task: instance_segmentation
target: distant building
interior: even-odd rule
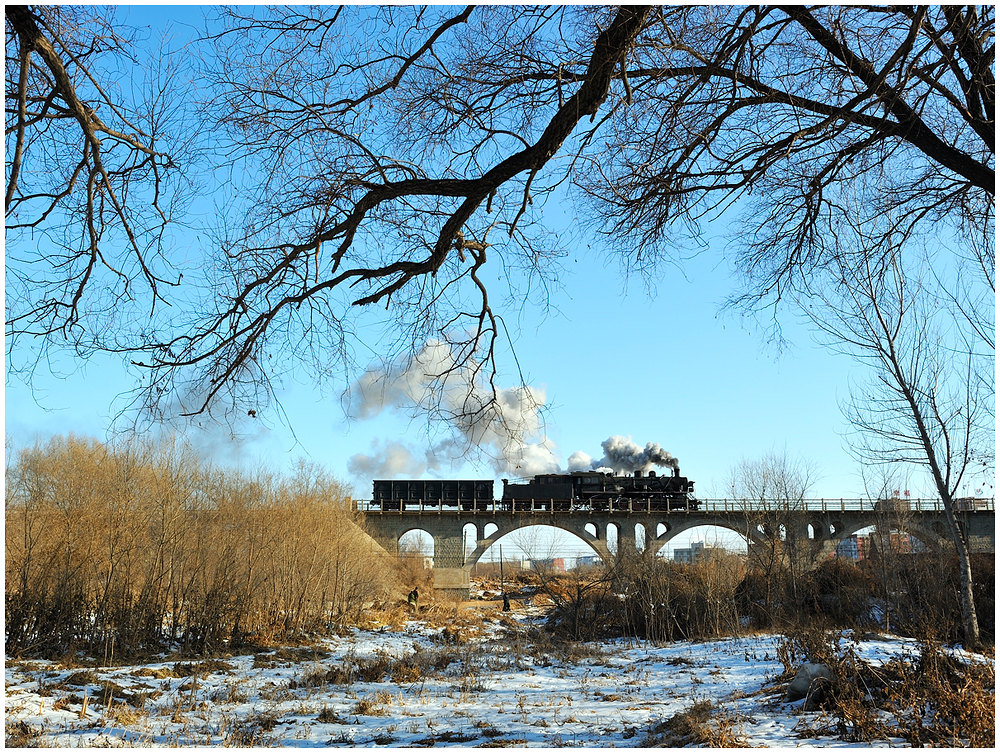
[[[894,531],[889,533],[888,538],[875,534],[864,536],[853,535],[840,542],[836,549],[836,556],[856,561],[862,560],[875,556],[887,546],[890,552],[897,554],[910,554],[926,552],[927,548],[922,542],[905,532]]]
[[[860,537],[856,535],[852,535],[839,543],[836,549],[836,556],[856,561],[864,559],[868,551],[868,537]]]
[[[705,542],[693,542],[689,548],[675,549],[673,558],[675,562],[690,564],[694,563],[704,556],[710,553],[711,547],[706,547]]]
[[[600,557],[596,555],[580,555],[576,561],[576,567],[582,567],[599,566],[602,562]]]
[[[566,563],[564,558],[546,558],[544,559],[537,559],[531,560],[531,569],[547,571],[566,572]]]

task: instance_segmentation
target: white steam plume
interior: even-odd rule
[[[426,459],[422,459],[412,450],[400,442],[387,441],[383,443],[377,440],[372,442],[372,454],[368,455],[361,453],[355,454],[348,459],[348,471],[353,475],[364,478],[381,479],[391,479],[399,477],[420,477],[428,466]]]
[[[428,467],[461,458],[473,447],[489,456],[495,472],[517,476],[559,471],[554,445],[544,435],[540,411],[545,402],[545,393],[540,388],[519,386],[497,390],[495,403],[492,390],[474,370],[457,362],[450,347],[444,342],[430,339],[416,356],[396,360],[381,367],[370,367],[347,392],[348,413],[356,418],[369,419],[388,409],[416,412],[434,412],[443,418],[447,436],[427,450]],[[383,467],[378,457],[358,454],[352,458],[352,473],[366,476],[365,469]]]

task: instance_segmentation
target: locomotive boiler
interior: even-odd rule
[[[427,508],[460,508],[464,510],[533,511],[665,511],[697,508],[698,503],[694,496],[694,482],[685,477],[675,468],[671,475],[659,475],[654,471],[621,476],[599,471],[582,471],[563,474],[541,474],[520,483],[502,479],[503,491],[500,499],[494,501],[492,480],[373,480],[373,503],[376,508],[388,511]]]

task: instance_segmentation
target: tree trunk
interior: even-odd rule
[[[955,514],[955,501],[947,491],[942,496],[946,517],[958,557],[960,583],[959,588],[959,594],[961,606],[965,639],[964,644],[966,649],[975,650],[982,645],[974,599],[971,559],[966,536],[959,523]]]

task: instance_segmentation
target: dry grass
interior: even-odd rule
[[[697,702],[687,709],[650,728],[640,746],[645,748],[664,747],[672,748],[689,746],[721,748],[746,747],[746,742],[736,730],[736,720],[730,715],[720,710],[709,701],[704,700]]]
[[[148,713],[143,709],[139,709],[123,703],[119,703],[108,708],[106,716],[118,725],[127,728],[134,727],[148,717]]]
[[[233,669],[233,665],[223,660],[213,659],[195,663],[174,663],[171,676],[176,678],[187,677],[197,677],[217,673],[230,673]]]
[[[965,664],[949,657],[937,645],[925,645],[917,663],[902,667],[902,682],[888,691],[898,725],[903,737],[912,745],[926,747],[993,747],[996,739],[995,722],[996,718],[995,669],[991,663]]]
[[[232,721],[224,733],[224,744],[229,747],[273,747],[277,741],[270,733],[278,723],[278,719],[272,712],[252,713],[244,719]]]
[[[433,747],[438,744],[459,744],[469,742],[478,738],[478,734],[450,731],[446,731],[420,740],[416,740],[409,744],[414,747]]]
[[[29,725],[23,721],[17,721],[13,722],[5,722],[5,747],[7,750],[21,748],[41,747],[41,731]]]
[[[80,686],[96,685],[100,681],[98,676],[93,670],[82,670],[70,674],[63,682],[64,685]]]
[[[317,722],[327,724],[350,724],[351,721],[341,716],[325,705],[324,706],[316,717]]]
[[[280,647],[276,649],[256,654],[254,658],[254,668],[265,668],[298,663],[322,661],[330,656],[330,652],[315,646],[299,646],[297,647]]]
[[[787,670],[777,680],[782,683],[792,677],[798,662],[805,660],[824,663],[833,671],[834,681],[812,700],[825,713],[812,728],[802,730],[803,734],[834,734],[848,742],[863,743],[899,736],[915,747],[992,747],[995,740],[995,669],[990,662],[965,663],[949,656],[938,643],[925,643],[917,660],[897,659],[882,665],[873,665],[860,659],[851,644],[841,646],[821,631],[809,631],[784,642],[778,652]]]
[[[359,699],[354,706],[350,713],[358,716],[365,716],[382,717],[390,715],[387,707],[392,700],[392,695],[384,691],[380,691],[370,697]]]

